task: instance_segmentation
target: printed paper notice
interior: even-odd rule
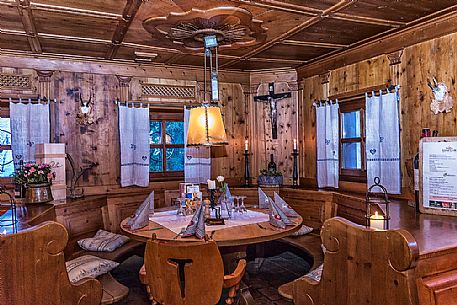
[[[457,142],[424,142],[423,147],[423,207],[430,208],[457,210]]]

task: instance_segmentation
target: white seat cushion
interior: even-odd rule
[[[86,238],[78,241],[78,245],[83,249],[87,251],[104,252],[111,252],[115,250],[127,242],[129,239],[128,237],[123,235],[117,234],[103,230],[98,230],[95,236],[91,238]]]
[[[67,262],[66,263],[66,267],[69,278],[71,283],[77,282],[82,279],[87,278],[95,278],[101,275],[109,272],[113,269],[117,267],[119,263],[112,261],[100,258],[90,255],[85,255]]]
[[[319,282],[321,278],[324,264],[321,264],[320,266],[303,276],[309,278],[310,278],[314,280]]]
[[[302,236],[307,234],[313,231],[313,228],[305,225],[303,224],[300,229],[291,235],[292,236]]]

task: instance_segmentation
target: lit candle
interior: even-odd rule
[[[245,140],[245,151],[248,151],[248,140]]]
[[[293,141],[293,149],[296,150],[297,148],[297,141],[295,138]]]
[[[216,189],[216,181],[214,180],[207,180],[208,185],[208,189]]]
[[[374,215],[370,216],[370,228],[378,230],[384,230],[384,225],[385,219],[383,215],[379,215],[377,211],[376,211]]]

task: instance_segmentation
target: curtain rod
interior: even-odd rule
[[[13,97],[15,98],[8,97],[10,98],[2,97],[1,96],[0,101],[6,102],[21,103],[30,103],[34,102],[43,103],[50,103],[52,102],[56,103],[57,101],[57,99],[52,99],[44,97],[42,98],[43,97],[30,98],[32,97],[27,98]]]
[[[333,96],[329,96],[328,99],[332,100],[337,99],[341,102],[351,101],[352,100],[364,97],[366,93],[370,93],[374,91],[378,93],[380,89],[384,92],[390,92],[396,88],[400,89],[400,85],[392,85],[388,86],[384,85],[378,85],[380,86],[376,86],[368,87],[348,92],[334,95]]]
[[[197,104],[189,103],[163,103],[155,101],[121,101],[118,99],[113,101],[114,104],[119,105],[135,105],[133,106],[143,105],[148,107],[171,107],[180,108],[184,106],[193,106]]]

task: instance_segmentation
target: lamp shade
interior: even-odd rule
[[[207,146],[224,145],[228,144],[223,121],[220,108],[217,106],[203,105],[201,106],[192,108],[190,111],[187,138],[187,146]]]

